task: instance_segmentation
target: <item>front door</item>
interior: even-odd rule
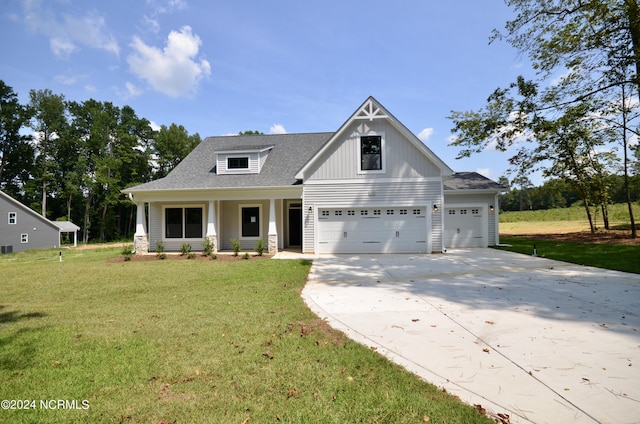
[[[302,246],[302,208],[289,208],[288,215],[289,226],[288,230],[289,238],[289,246]]]

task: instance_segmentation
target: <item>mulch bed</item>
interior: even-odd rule
[[[245,259],[243,253],[236,256],[229,254],[218,254],[216,259],[205,256],[201,253],[195,253],[194,257],[190,259],[187,255],[173,254],[166,254],[166,258],[161,260],[168,261],[178,261],[176,260],[185,261],[189,260],[192,261],[220,261],[231,262],[248,260],[246,261],[269,259],[273,256],[269,255],[258,256],[250,254],[249,258]],[[129,262],[160,261],[156,254],[147,254],[145,255],[131,255]],[[126,262],[124,256],[122,255],[108,259],[106,263],[111,263]]]

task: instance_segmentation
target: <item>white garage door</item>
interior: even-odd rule
[[[377,207],[375,208],[344,208],[336,209],[330,208],[318,210],[318,247],[319,253],[414,253],[427,251],[427,223],[425,207]]]
[[[484,227],[483,209],[479,207],[466,207],[462,208],[446,208],[445,213],[445,248],[485,247],[487,244],[484,238],[483,225]]]

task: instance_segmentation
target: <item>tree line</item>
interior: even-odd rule
[[[490,94],[484,107],[475,111],[452,111],[454,141],[450,144],[461,148],[458,157],[467,157],[488,148],[511,152],[510,162],[515,180],[523,180],[535,170],[541,170],[544,177],[565,181],[582,201],[592,232],[596,232],[589,206],[600,205],[606,222],[608,205],[612,200],[611,175],[622,175],[624,200],[627,204],[633,237],[637,236],[632,207],[634,186],[633,174],[638,172],[636,162],[640,155],[637,142],[640,132],[640,10],[637,0],[506,0],[507,5],[515,11],[515,18],[507,22],[503,31],[495,30],[491,41],[504,40],[528,57],[536,72],[536,78],[530,79],[521,76],[505,88],[499,88]]]
[[[53,93],[50,89],[30,90],[28,104],[21,104],[13,89],[0,79],[0,190],[52,220],[70,220],[80,226],[82,241],[110,241],[132,236],[135,226],[135,206],[120,192],[124,188],[166,176],[201,140],[199,134],[189,135],[183,126],[174,123],[154,131],[149,120],[139,117],[130,106],[119,107],[111,103],[90,99],[82,102],[67,101],[63,95]]]

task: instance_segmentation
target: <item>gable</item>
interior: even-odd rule
[[[413,178],[451,175],[454,171],[448,166],[378,102],[373,97],[369,97],[322,148],[305,165],[296,175],[296,178],[305,180],[314,179],[382,178]],[[361,136],[382,134],[384,146],[382,160],[386,162],[384,169],[377,172],[361,172]]]

